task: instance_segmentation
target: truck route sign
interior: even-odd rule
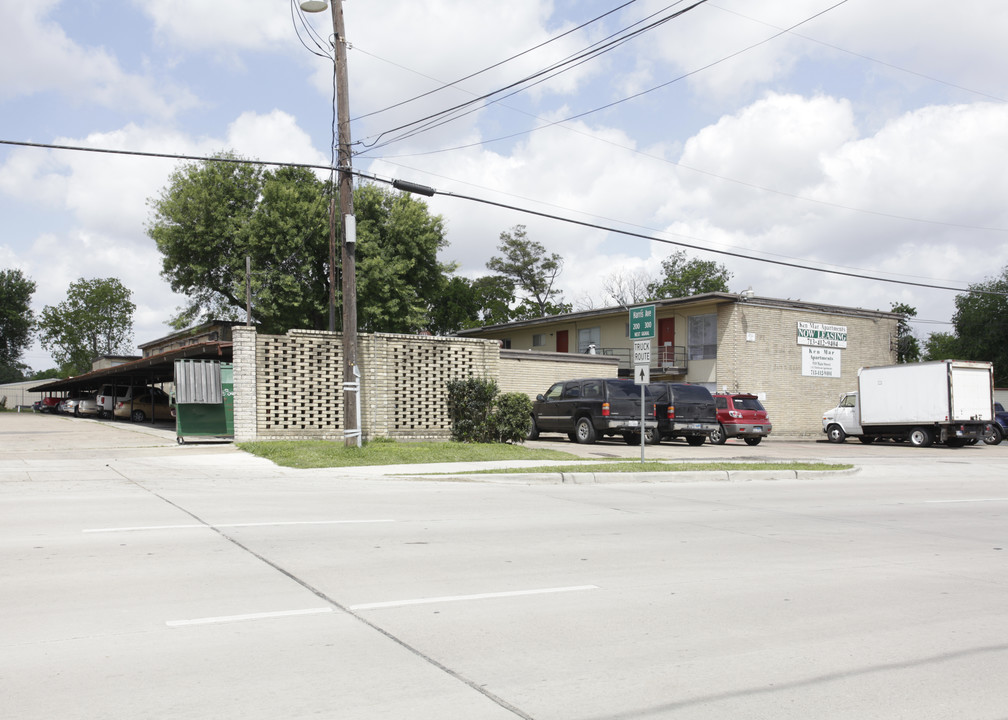
[[[652,339],[656,337],[655,305],[648,305],[632,307],[629,310],[629,319],[630,339],[635,340]]]

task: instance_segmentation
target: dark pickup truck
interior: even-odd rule
[[[689,445],[698,446],[703,444],[711,434],[718,429],[717,410],[714,399],[710,392],[702,386],[685,383],[652,383],[649,387],[656,406],[659,436],[656,441],[678,437],[683,437]]]
[[[541,432],[557,432],[567,434],[571,440],[580,443],[594,443],[598,437],[621,435],[628,443],[639,437],[641,421],[641,386],[628,379],[603,378],[572,380],[554,383],[545,394],[539,395],[534,403],[527,438],[534,441]],[[649,388],[645,385],[645,431],[652,435],[657,429],[653,399]]]

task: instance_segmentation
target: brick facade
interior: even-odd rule
[[[502,392],[522,392],[534,397],[555,381],[577,376],[616,376],[616,362],[609,358],[501,351],[497,341],[465,338],[387,334],[359,335],[358,366],[361,376],[361,422],[364,439],[441,440],[450,438],[451,428],[447,405],[447,383],[454,378],[472,376],[496,380]],[[257,335],[253,328],[235,327],[233,341],[235,440],[242,441],[261,439],[343,439],[342,382],[342,335],[335,332],[294,330],[282,336]]]
[[[864,366],[888,365],[896,362],[895,343],[897,320],[888,314],[821,309],[758,301],[721,306],[718,317],[718,342],[716,372],[716,391],[747,392],[760,395],[774,425],[773,435],[810,438],[822,436],[821,413],[835,404],[840,394],[855,388],[858,369]],[[846,348],[838,349],[840,360],[840,377],[815,377],[803,375],[803,347],[797,342],[797,325],[799,321],[841,326],[847,331]]]

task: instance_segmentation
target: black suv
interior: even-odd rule
[[[641,418],[641,386],[628,379],[605,378],[572,380],[554,383],[545,394],[539,394],[533,405],[531,420],[527,438],[532,441],[542,432],[559,432],[567,434],[571,440],[580,443],[594,443],[599,436],[622,435],[628,443],[639,437]],[[649,387],[644,385],[645,408],[646,416],[645,423],[646,437],[654,433],[657,424],[654,418],[654,406]]]
[[[710,392],[702,386],[685,383],[652,383],[649,387],[656,406],[659,436],[656,441],[678,437],[683,437],[690,446],[701,446],[712,432],[718,429],[717,411],[714,399]]]

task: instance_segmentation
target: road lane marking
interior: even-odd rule
[[[268,612],[226,616],[180,620],[166,621],[166,625],[170,627],[176,627],[227,623],[296,616],[334,612],[332,606],[299,610]]]
[[[350,610],[355,611],[426,604],[478,600],[521,596],[556,593],[571,592],[599,589],[596,585],[577,586],[490,593],[411,599],[405,600],[359,604],[349,606]]]
[[[384,523],[397,522],[393,519],[370,519],[366,520],[339,520],[272,522],[219,524],[214,525],[202,524],[190,524],[147,526],[83,529],[81,533],[107,533],[183,529],[206,528],[204,529],[217,528],[266,527],[283,526],[314,525],[349,524]]]
[[[999,502],[1008,500],[1008,498],[1002,498],[987,498],[965,499],[943,500],[932,500],[920,501],[924,504],[942,504],[965,503],[988,502]]]

